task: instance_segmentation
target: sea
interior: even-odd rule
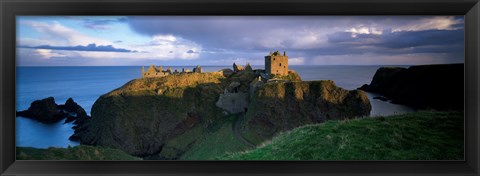
[[[53,96],[57,104],[64,104],[67,99],[71,97],[76,102],[85,109],[89,116],[92,106],[98,97],[111,91],[121,86],[131,80],[141,77],[141,66],[110,66],[106,67],[98,66],[93,67],[16,67],[16,111],[26,110],[33,101]],[[37,121],[22,117],[16,117],[16,146],[42,148],[57,147],[67,148],[65,147],[79,145],[79,143],[67,139],[73,134],[73,124],[61,121],[53,124],[45,124]],[[333,80],[337,86],[350,90],[353,90],[365,84],[369,84],[378,68],[383,67],[378,65],[360,66],[302,66],[290,65],[289,69],[294,70],[299,74],[304,81],[319,80]],[[415,109],[403,105],[393,104],[387,101],[381,101],[372,97],[380,96],[372,93],[367,93],[372,106],[371,116],[379,116],[406,113],[415,111]],[[231,68],[231,66],[203,66],[203,71],[208,72],[217,71],[226,68]],[[182,70],[182,68],[193,70],[194,66],[172,66],[172,69]],[[263,66],[251,66],[255,69],[263,69]]]

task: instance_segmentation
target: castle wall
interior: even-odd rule
[[[143,66],[142,69],[142,77],[162,77],[174,74],[187,73],[193,73],[188,69],[185,70],[183,67],[182,72],[178,72],[176,69],[175,72],[172,72],[172,70],[170,67],[166,70],[164,71],[162,66],[159,66],[158,68],[153,65],[152,64],[146,72]],[[203,73],[203,69],[199,66],[198,66],[194,68],[195,71],[193,72],[197,73]]]
[[[288,56],[272,55],[270,56],[265,56],[265,69],[268,74],[284,75],[288,75]]]

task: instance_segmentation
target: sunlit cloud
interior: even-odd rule
[[[393,32],[404,31],[416,31],[435,30],[455,30],[463,28],[456,25],[460,24],[464,24],[463,19],[459,19],[452,16],[436,16],[436,17],[420,19],[421,20],[412,21],[402,26],[398,26],[392,29]]]
[[[98,45],[113,45],[113,43],[107,40],[91,37],[84,34],[78,31],[65,26],[61,24],[57,21],[54,21],[50,23],[30,21],[23,21],[19,24],[27,25],[31,27],[35,30],[42,34],[37,40],[35,44],[25,43],[20,43],[20,45],[25,45],[29,46],[36,45],[41,41],[43,45],[62,46],[66,46],[87,45],[92,43],[96,43]],[[21,42],[27,42],[32,40],[18,40]]]
[[[45,49],[36,49],[35,51],[35,55],[38,56],[43,59],[50,59],[54,57],[66,57],[66,55],[55,52],[51,51],[53,50]]]

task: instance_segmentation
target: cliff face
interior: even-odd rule
[[[333,81],[316,81],[310,82],[279,80],[259,83],[259,74],[252,71],[236,72],[226,77],[221,73],[198,73],[174,75],[158,78],[144,78],[134,80],[115,90],[100,97],[94,104],[92,108],[92,118],[81,124],[77,129],[74,136],[79,139],[82,144],[95,145],[123,150],[131,155],[143,157],[149,159],[179,159],[185,153],[195,146],[201,144],[205,137],[218,131],[220,127],[232,122],[227,120],[229,116],[222,107],[217,107],[221,94],[241,94],[247,108],[239,109],[241,115],[247,110],[247,119],[241,126],[243,132],[257,136],[262,140],[270,139],[274,134],[307,124],[323,122],[330,119],[342,119],[368,115],[371,108],[366,94],[360,90],[349,91],[336,87]],[[294,79],[300,79],[297,74],[292,73]],[[229,133],[233,136],[233,130]]]
[[[324,122],[327,120],[340,120],[357,117],[368,116],[371,110],[371,105],[365,92],[358,90],[349,91],[336,86],[333,81],[327,80],[325,81],[282,82],[269,82],[257,90],[249,106],[243,126],[243,130],[244,136],[257,143],[269,139],[280,132],[289,130],[303,125]]]
[[[464,64],[446,64],[444,65],[432,65],[412,66],[407,69],[403,68],[382,68],[378,69],[370,85],[364,85],[358,89],[381,94],[390,99],[395,103],[410,105],[416,108],[423,109],[452,110],[463,110],[464,104]]]
[[[79,134],[81,143],[84,144],[96,145],[120,149],[130,154],[137,156],[145,156],[158,154],[162,150],[162,146],[170,140],[190,129],[201,124],[206,127],[213,125],[214,119],[218,118],[222,116],[221,110],[214,106],[220,92],[222,92],[220,79],[224,77],[220,74],[201,74],[195,73],[191,74],[177,75],[160,78],[148,78],[133,80],[120,88],[102,96],[95,102],[92,108],[92,119],[82,126],[86,129]]]

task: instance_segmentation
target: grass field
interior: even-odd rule
[[[140,158],[134,157],[129,155],[121,150],[90,146],[82,145],[66,148],[56,148],[52,147],[47,149],[40,149],[28,147],[16,147],[16,154],[17,160],[140,160]]]
[[[232,125],[234,122],[234,117],[229,117],[227,123],[223,124],[219,130],[206,136],[201,142],[194,146],[182,156],[182,159],[189,160],[211,160],[218,156],[221,156],[227,153],[231,153],[240,151],[244,151],[252,148],[245,144],[241,141],[236,138],[232,130]]]
[[[173,158],[177,158],[181,160],[209,160],[216,159],[214,158],[229,153],[248,150],[250,147],[239,140],[235,138],[232,126],[236,118],[235,114],[224,118],[222,123],[220,123],[211,129],[205,128],[202,126],[198,126],[192,129],[168,142],[162,151],[161,155]],[[179,156],[177,151],[178,151],[187,151]]]
[[[233,153],[217,158],[223,160],[464,160],[464,123],[463,113],[453,112],[430,112],[424,111],[413,113],[383,117],[369,118],[339,121],[329,121],[325,123],[312,125],[307,125],[279,135],[268,142],[253,150]]]

